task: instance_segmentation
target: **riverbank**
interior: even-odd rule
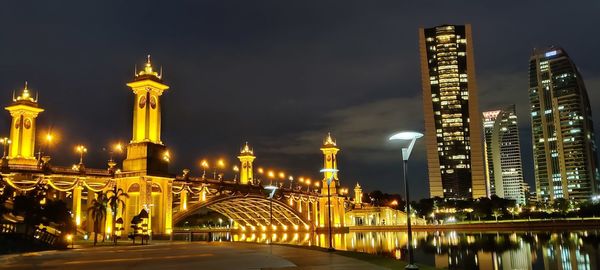
[[[552,231],[575,230],[600,230],[600,218],[572,219],[535,219],[488,221],[479,221],[451,223],[440,225],[412,225],[412,231],[509,231]],[[406,231],[406,225],[396,225],[392,226],[354,226],[350,227],[350,231]]]

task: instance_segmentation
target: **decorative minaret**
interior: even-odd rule
[[[25,86],[20,96],[15,97],[13,93],[13,103],[4,109],[10,112],[12,118],[10,136],[10,141],[8,157],[10,164],[29,165],[37,165],[37,161],[34,154],[35,146],[35,121],[39,113],[45,110],[39,107],[37,97],[34,99],[31,95],[28,88],[27,82],[25,82]]]
[[[132,143],[143,142],[151,142],[157,144],[162,144],[161,138],[161,105],[159,99],[165,89],[166,90],[170,88],[162,82],[162,75],[154,71],[151,62],[150,55],[148,55],[146,63],[143,70],[136,74],[134,81],[127,84],[132,90],[135,95],[135,101],[133,123],[133,134]]]
[[[362,198],[363,192],[362,194],[362,189],[358,182],[357,183],[354,189],[355,196],[354,200],[355,208],[360,208],[362,205]]]
[[[166,149],[161,140],[161,109],[160,96],[170,87],[162,82],[162,71],[160,74],[153,69],[149,54],[147,60],[142,71],[135,73],[135,77],[133,81],[127,84],[132,90],[135,95],[133,112],[132,139],[127,148],[127,158],[124,162],[123,167],[123,171],[146,171],[151,172],[166,173],[168,160],[164,158],[167,154]]]
[[[117,186],[127,192],[130,196],[127,203],[127,207],[122,216],[124,222],[125,234],[129,233],[131,219],[144,211],[149,215],[148,225],[149,229],[148,233],[154,235],[166,235],[172,232],[173,199],[172,188],[174,177],[168,170],[168,164],[171,159],[171,155],[161,140],[161,105],[160,98],[164,91],[170,88],[162,80],[162,73],[155,72],[149,56],[142,70],[135,73],[134,80],[126,85],[132,89],[135,96],[133,110],[132,141],[127,145],[127,157],[123,162],[123,173],[116,175]]]
[[[240,183],[244,184],[253,183],[253,162],[256,157],[254,156],[253,151],[249,146],[247,142],[246,142],[245,146],[241,149],[240,154],[238,158],[241,164],[240,175]]]
[[[336,154],[341,149],[337,148],[336,141],[332,138],[329,132],[326,138],[325,138],[322,146],[320,149],[324,156],[324,164],[323,169],[337,169],[337,165]],[[337,172],[324,172],[324,178],[322,181],[322,194],[327,194],[326,186],[327,188],[327,181],[333,174],[333,180],[330,185],[331,193],[329,194],[337,194],[337,188],[338,177]]]
[[[344,227],[344,217],[345,213],[344,202],[344,198],[338,196],[338,192],[337,188],[339,185],[338,172],[324,172],[323,179],[321,183],[321,195],[319,199],[319,228],[328,229],[329,225],[329,218],[331,218],[332,228]],[[337,164],[336,153],[340,150],[337,146],[336,142],[329,133],[325,139],[324,138],[323,144],[320,149],[324,156],[324,169],[337,169]],[[327,187],[327,180],[332,177],[334,177],[329,187],[329,193]],[[329,217],[329,211],[331,211],[331,217]]]

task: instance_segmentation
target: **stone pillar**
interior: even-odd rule
[[[111,236],[112,236],[112,229],[113,217],[115,214],[112,210],[110,206],[107,206],[104,231],[106,235],[106,237]]]
[[[183,211],[187,210],[188,194],[188,192],[185,186],[184,187],[180,194],[180,202],[179,211]]]
[[[78,182],[77,184],[73,190],[73,199],[72,210],[74,219],[77,227],[81,226],[81,198],[82,188]]]
[[[168,180],[167,184],[166,182],[166,187],[163,191],[164,199],[163,211],[165,212],[165,229],[164,233],[169,234],[171,234],[174,226],[172,216],[173,213],[172,208],[173,199],[172,186],[172,180]],[[186,194],[186,206],[187,204],[187,190],[185,190]]]
[[[202,186],[198,196],[199,198],[199,202],[205,202],[206,200],[206,187],[204,186]]]

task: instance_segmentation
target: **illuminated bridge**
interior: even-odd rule
[[[246,142],[239,154],[239,176],[228,180],[216,175],[211,179],[203,176],[193,177],[188,169],[178,176],[168,171],[169,153],[161,138],[161,95],[170,88],[162,81],[162,74],[155,72],[149,58],[146,64],[128,85],[135,96],[133,108],[132,138],[126,149],[126,156],[121,165],[111,159],[106,169],[86,168],[82,158],[87,151],[83,146],[76,147],[81,156],[79,164],[68,167],[54,166],[49,156],[35,156],[36,134],[36,119],[43,110],[26,86],[7,108],[12,118],[10,138],[2,139],[5,149],[1,167],[2,184],[10,186],[19,194],[42,188],[47,198],[63,199],[71,207],[73,218],[80,231],[92,232],[92,219],[86,212],[100,191],[110,196],[120,189],[129,195],[125,203],[125,209],[119,209],[113,214],[109,208],[101,233],[110,233],[114,216],[123,222],[124,233],[128,233],[132,221],[143,213],[148,216],[147,221],[148,233],[156,235],[172,234],[174,225],[205,207],[222,214],[232,220],[235,228],[242,230],[264,230],[270,226],[275,229],[288,230],[316,230],[329,226],[329,220],[327,211],[331,211],[331,221],[333,227],[344,227],[345,199],[338,191],[340,183],[335,169],[324,173],[323,179],[333,179],[329,188],[332,203],[328,204],[327,180],[320,180],[307,185],[298,181],[287,184],[278,183],[271,200],[265,189],[272,180],[256,178],[253,163],[257,156]],[[323,168],[337,169],[336,155],[339,150],[334,139],[328,134],[320,148],[324,156]]]

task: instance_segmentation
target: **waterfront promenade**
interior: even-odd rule
[[[320,249],[316,249],[286,246],[245,243],[194,242],[196,243],[170,242],[165,241],[143,246],[128,246],[84,247],[66,251],[48,251],[0,256],[0,269],[84,269],[88,270],[99,269],[142,269],[146,270],[159,269],[197,269],[223,270],[244,269],[367,269],[390,269],[379,264],[378,265],[337,252],[330,253]],[[376,256],[372,256],[374,260],[379,260]]]
[[[465,231],[469,232],[486,231],[501,231],[505,232],[522,231],[553,231],[576,230],[600,230],[600,218],[566,218],[562,219],[523,219],[519,220],[479,221],[468,221],[435,225],[412,225],[412,231]],[[405,231],[407,227],[395,225],[393,226],[354,226],[350,227],[350,231]]]

